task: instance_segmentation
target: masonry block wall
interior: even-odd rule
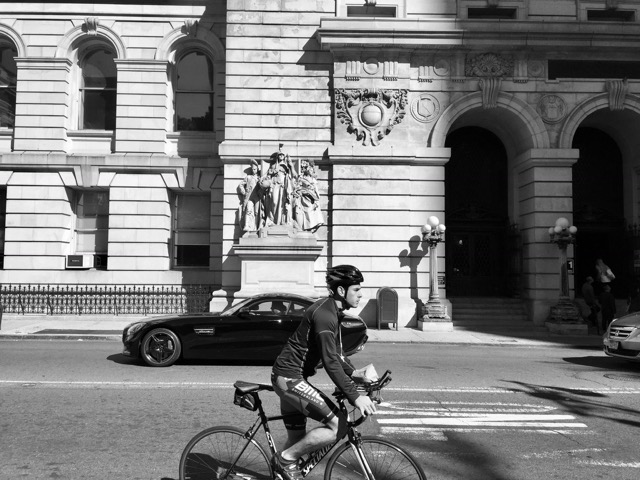
[[[25,4],[4,4],[0,22],[0,35],[18,47],[15,128],[0,131],[0,188],[7,188],[4,270],[0,271],[0,282],[47,283],[221,283],[222,253],[222,179],[217,151],[224,138],[226,0],[213,0],[194,4],[175,2],[150,6],[143,4],[47,4],[42,10]],[[174,132],[170,68],[178,49],[200,48],[210,54],[215,67],[214,87],[215,91],[214,128],[212,132]],[[191,189],[211,194],[211,260],[209,268],[180,270],[173,267],[170,245],[172,224],[170,201],[172,193]],[[107,45],[116,53],[117,85],[116,128],[112,131],[83,130],[79,122],[80,94],[79,49],[89,46]],[[109,192],[108,270],[66,270],[66,256],[75,253],[73,197],[74,190],[98,188]]]

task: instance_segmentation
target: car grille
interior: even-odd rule
[[[629,336],[635,329],[635,327],[619,327],[611,326],[610,329],[609,338],[613,340],[623,340],[629,337]]]
[[[631,357],[638,357],[640,353],[640,351],[636,350],[631,350],[622,348],[614,349],[607,347],[607,351],[613,354],[622,356]]]

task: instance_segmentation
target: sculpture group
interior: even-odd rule
[[[266,162],[268,165],[263,172],[260,165],[254,158],[250,162],[250,171],[239,185],[238,190],[241,197],[240,214],[240,227],[245,232],[259,232],[275,225],[291,226],[295,229],[314,232],[325,223],[319,204],[319,197],[314,161],[303,159],[299,160],[296,169],[290,157],[280,150],[270,156]]]

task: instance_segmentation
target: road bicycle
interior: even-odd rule
[[[278,452],[268,422],[285,419],[284,415],[266,416],[259,393],[263,391],[273,391],[273,387],[269,385],[237,381],[235,386],[234,403],[250,410],[258,412],[258,418],[247,431],[233,426],[218,426],[205,429],[190,440],[182,453],[179,469],[179,480],[279,480],[280,476],[272,470],[271,458]],[[327,461],[324,480],[427,480],[424,472],[414,457],[400,446],[388,440],[370,436],[362,436],[357,429],[368,417],[359,415],[359,410],[349,406],[343,393],[336,391],[334,395],[340,408],[348,417],[348,428],[345,435],[332,444],[321,448],[302,458],[299,463],[302,474],[306,477],[334,447],[338,446]],[[391,371],[386,371],[377,382],[358,386],[359,391],[366,392],[377,404],[382,401],[380,392],[391,380]],[[266,437],[269,453],[254,437],[262,427]]]

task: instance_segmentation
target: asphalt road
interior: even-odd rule
[[[374,363],[380,372],[390,368],[394,378],[374,419],[365,425],[363,433],[384,436],[405,445],[419,459],[430,479],[518,480],[615,478],[619,480],[640,479],[640,446],[636,440],[640,423],[640,366],[605,357],[599,350],[591,349],[385,344],[370,344],[352,360],[358,365]],[[238,379],[268,383],[270,367],[266,365],[182,364],[159,370],[133,363],[119,354],[120,344],[108,341],[19,341],[0,341],[0,479],[177,479],[180,453],[190,438],[201,429],[218,424],[250,426],[254,414],[233,405],[231,384]],[[329,381],[323,372],[315,376],[315,385],[328,387]],[[268,395],[264,398],[267,408],[276,410],[275,400]],[[283,439],[284,430],[276,426],[276,441]],[[311,478],[322,478],[322,463]]]

